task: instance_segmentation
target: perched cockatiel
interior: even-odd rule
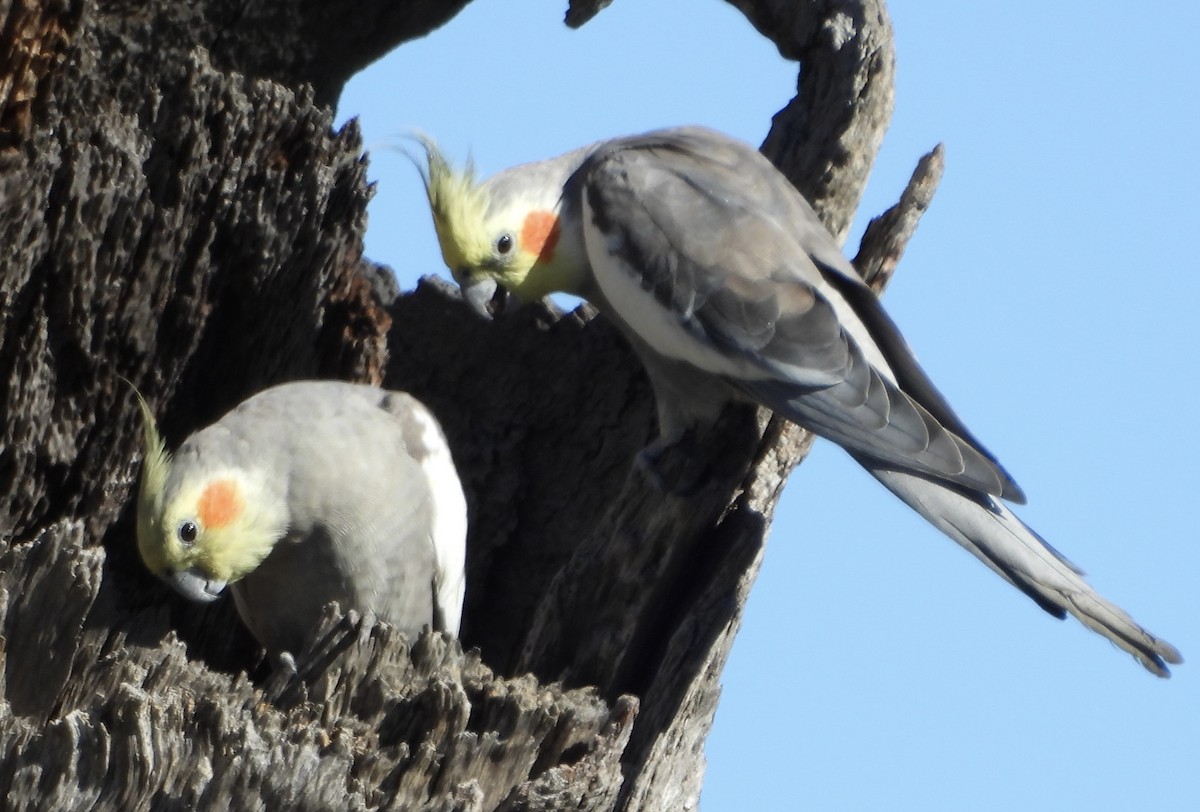
[[[995,458],[977,441],[921,369],[899,331],[802,196],[756,149],[717,132],[686,126],[600,142],[549,160],[518,166],[478,183],[471,168],[455,171],[430,140],[422,140],[427,154],[426,189],[444,259],[472,305],[483,308],[497,284],[526,302],[559,291],[585,298],[619,326],[643,360],[655,389],[662,443],[670,442],[694,425],[711,423],[730,399],[749,399],[842,446],[893,493],[1057,618],[1072,614],[1160,676],[1168,676],[1167,664],[1182,662],[1178,650],[1143,629],[1124,611],[1095,592],[1078,570],[1015,516],[1001,500],[1024,503],[1024,494]]]
[[[148,407],[142,402],[146,449],[138,505],[137,542],[145,565],[188,599],[213,601],[229,586],[242,619],[265,648],[274,653],[297,653],[328,602],[337,601],[343,610],[371,611],[414,638],[426,624],[457,635],[464,597],[466,507],[463,492],[443,433],[431,413],[412,396],[371,386],[332,381],[306,381],[279,385],[252,396],[211,426],[191,435],[173,454],[166,451]]]

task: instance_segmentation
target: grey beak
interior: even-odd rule
[[[463,297],[470,307],[482,317],[489,320],[503,311],[508,294],[502,287],[498,286],[494,279],[480,275],[470,280],[467,284],[462,286]]]
[[[226,582],[206,577],[197,568],[193,567],[183,571],[164,573],[162,578],[181,595],[189,600],[206,603],[216,600],[227,586]]]

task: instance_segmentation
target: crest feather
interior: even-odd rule
[[[171,461],[171,457],[157,428],[155,417],[144,398],[137,389],[132,388],[138,402],[142,420],[144,454],[143,459],[142,493],[161,494],[164,488]]]
[[[154,415],[144,398],[135,386],[128,382],[137,399],[142,419],[143,441],[143,461],[138,501],[137,532],[139,548],[144,561],[153,572],[159,572],[163,566],[163,551],[156,547],[158,535],[153,531],[158,519],[158,509],[166,487],[166,483],[171,464],[171,455],[167,450],[157,427]]]
[[[483,228],[488,209],[488,196],[481,184],[476,181],[473,163],[469,159],[463,170],[456,170],[441,153],[433,139],[417,133],[415,137],[426,153],[426,167],[417,166],[422,176],[443,256],[452,272],[464,267],[476,267],[490,252],[489,239]]]

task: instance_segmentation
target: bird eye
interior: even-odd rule
[[[508,254],[512,249],[514,242],[513,238],[511,234],[505,233],[498,238],[495,246],[497,253],[504,255]]]
[[[189,546],[194,544],[198,536],[199,530],[197,525],[193,522],[189,520],[181,523],[178,528],[177,533],[180,540],[184,545]]]

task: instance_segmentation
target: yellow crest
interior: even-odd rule
[[[165,565],[161,531],[158,527],[161,504],[171,463],[171,457],[159,433],[153,413],[138,389],[129,383],[138,401],[142,419],[143,439],[143,461],[138,503],[137,530],[137,540],[143,560],[151,571],[159,574]]]
[[[432,139],[423,135],[415,135],[426,154],[427,164],[425,168],[420,167],[439,242],[445,261],[452,272],[479,266],[491,253],[489,237],[484,227],[489,197],[480,185],[476,182],[474,168],[470,160],[463,171],[455,170],[441,153]]]

